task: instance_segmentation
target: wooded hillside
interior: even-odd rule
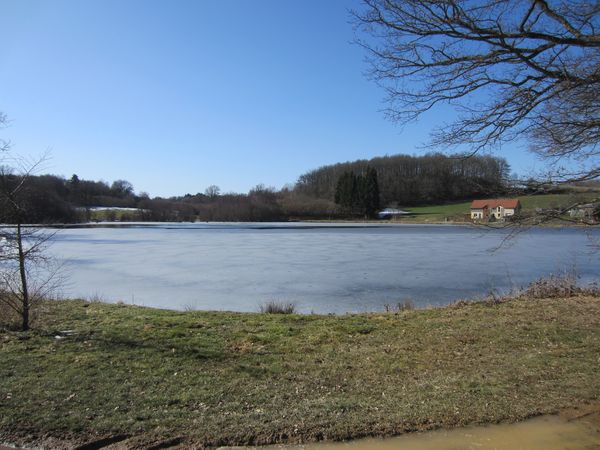
[[[379,184],[380,204],[385,206],[394,205],[413,205],[428,204],[467,199],[479,196],[491,196],[502,193],[505,189],[504,181],[509,175],[510,165],[502,158],[475,155],[468,157],[460,155],[447,156],[439,153],[434,153],[423,156],[394,155],[324,166],[300,176],[295,190],[312,197],[333,200],[338,179],[346,172],[363,173],[369,166],[375,168]]]
[[[124,179],[110,183],[80,179],[76,174],[69,178],[51,175],[29,176],[23,179],[7,171],[0,174],[0,186],[3,192],[10,192],[12,185],[25,182],[18,199],[22,207],[23,221],[31,223],[77,222],[95,220],[192,221],[271,221],[295,219],[330,219],[353,216],[374,217],[379,207],[425,205],[499,195],[505,190],[504,182],[510,167],[504,159],[487,156],[464,157],[431,154],[422,156],[395,155],[325,166],[301,175],[294,188],[278,190],[259,184],[246,194],[230,193],[221,194],[218,186],[211,186],[206,192],[167,198],[152,198],[146,193],[135,194],[133,185]],[[340,191],[336,202],[336,188],[344,174],[356,182],[369,178],[371,185],[369,189],[358,190],[348,199],[344,199],[344,193]],[[92,212],[94,207],[137,208],[137,211],[111,212],[100,218]]]

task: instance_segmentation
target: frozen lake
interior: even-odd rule
[[[593,241],[585,231],[573,229],[536,229],[521,234],[496,251],[506,232],[464,226],[406,225],[384,225],[366,226],[338,224],[319,225],[306,223],[278,224],[155,224],[150,226],[75,228],[61,230],[56,235],[49,251],[64,261],[69,280],[62,293],[66,297],[94,298],[162,308],[183,309],[257,311],[260,303],[269,300],[295,302],[300,312],[335,313],[382,310],[384,305],[411,298],[417,306],[440,305],[462,298],[480,297],[492,290],[504,290],[524,285],[536,278],[575,266],[584,284],[600,273],[600,254],[593,251]],[[600,238],[599,230],[587,230],[596,237]]]

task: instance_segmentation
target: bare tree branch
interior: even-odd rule
[[[389,106],[386,111],[389,118],[400,123],[408,123],[442,102],[456,106],[463,112],[454,123],[434,131],[430,145],[436,147],[471,147],[472,152],[493,149],[507,142],[526,137],[535,153],[551,161],[586,161],[590,171],[576,178],[590,179],[598,175],[600,131],[600,36],[597,32],[600,24],[600,3],[596,1],[575,0],[364,0],[364,9],[353,12],[359,36],[356,41],[367,50],[371,78],[385,89]]]

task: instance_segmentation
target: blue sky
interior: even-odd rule
[[[142,1],[124,0],[70,1],[0,0],[0,110],[12,119],[8,128],[1,131],[3,137],[11,140],[16,154],[36,156],[50,150],[51,158],[45,165],[46,172],[89,179],[129,179],[137,191],[164,196],[201,192],[214,183],[224,191],[246,192],[259,182],[279,189],[306,171],[325,164],[395,153],[419,154],[430,130],[452,117],[448,109],[439,109],[422,117],[417,123],[401,128],[387,121],[382,114],[384,92],[365,78],[364,52],[352,42],[354,34],[347,9],[361,5],[353,0],[301,1],[262,0]],[[522,175],[535,167],[535,159],[521,148],[504,148],[500,154]]]

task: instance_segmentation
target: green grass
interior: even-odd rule
[[[444,222],[446,218],[450,221],[469,221],[469,219],[471,201],[458,203],[442,205],[415,207],[405,209],[413,216],[401,218],[402,222]],[[598,198],[599,193],[595,192],[572,192],[574,193],[556,194],[548,194],[528,196],[518,196],[522,206],[522,211],[525,213],[535,212],[536,208],[548,209],[549,208],[556,208],[569,205],[578,202],[583,202]]]
[[[537,208],[557,208],[567,206],[577,202],[585,202],[600,197],[600,193],[574,193],[576,192],[568,194],[551,194],[532,196],[522,196],[518,197],[525,211],[533,211]]]
[[[426,206],[409,208],[405,209],[413,215],[402,219],[403,220],[423,222],[423,221],[438,222],[444,221],[445,218],[452,220],[464,219],[465,215],[469,214],[471,202],[461,202],[463,203],[458,203],[442,205]]]
[[[144,444],[180,437],[186,445],[209,446],[348,439],[371,435],[389,435],[415,430],[522,419],[597,398],[600,392],[600,299],[581,297],[568,299],[516,300],[499,304],[480,304],[396,313],[332,316],[213,312],[180,312],[76,301],[55,302],[44,305],[43,320],[29,334],[0,331],[0,442],[55,438],[79,442],[122,433]]]

